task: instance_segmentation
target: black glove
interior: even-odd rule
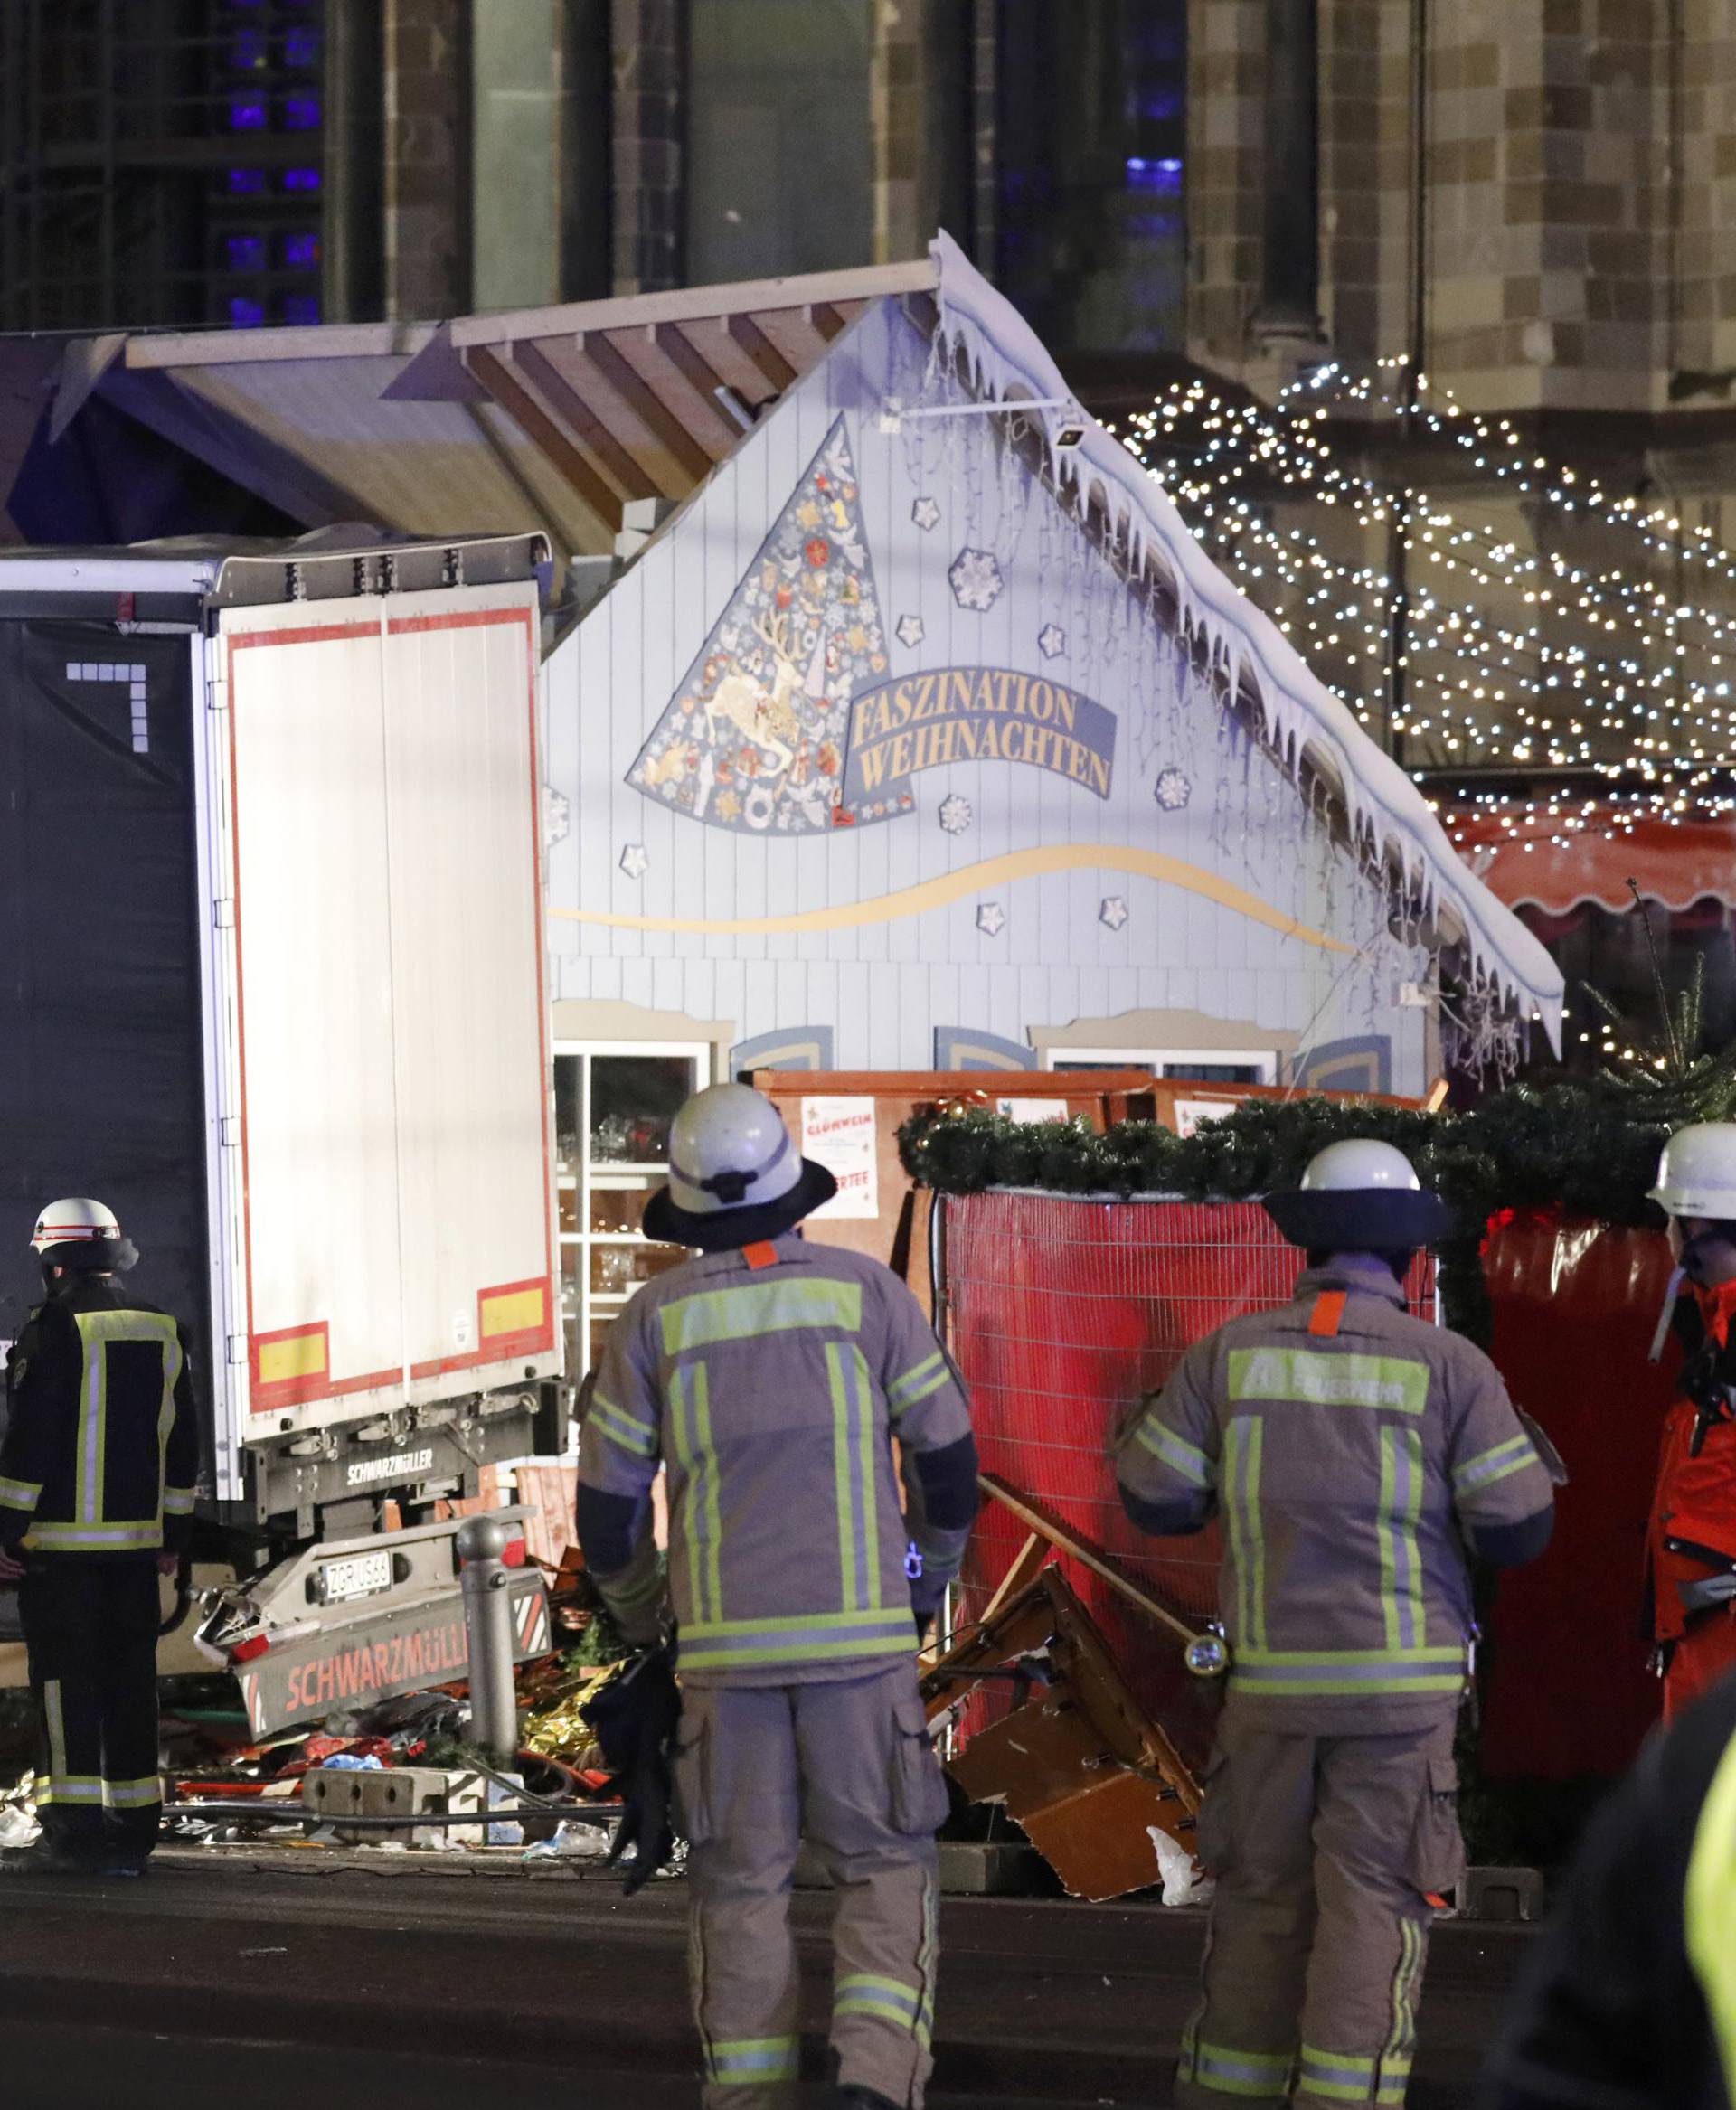
[[[623,1887],[630,1898],[672,1859],[675,1841],[672,1820],[673,1782],[672,1756],[680,1713],[680,1697],[674,1673],[674,1651],[667,1644],[640,1654],[598,1692],[580,1711],[595,1734],[625,1807],[608,1860],[617,1864],[630,1845],[636,1851]]]

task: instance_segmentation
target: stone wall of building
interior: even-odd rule
[[[1414,259],[1422,255],[1422,367],[1470,407],[1658,411],[1675,401],[1728,400],[1736,365],[1736,277],[1720,243],[1736,212],[1736,5],[1725,0],[1430,0],[1420,70],[1413,47],[1413,0],[1317,0],[1321,313],[1330,350],[1359,363],[1411,353]],[[1193,246],[1188,344],[1194,357],[1265,389],[1282,380],[1250,325],[1261,275],[1265,0],[1193,0],[1189,175]],[[1418,127],[1421,127],[1422,206],[1417,211]]]
[[[464,312],[470,305],[467,193],[469,161],[467,133],[471,85],[463,0],[383,0],[384,145],[382,197],[385,307],[389,316],[437,318]]]

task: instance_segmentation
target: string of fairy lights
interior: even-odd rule
[[[1300,378],[1270,407],[1230,398],[1200,381],[1179,385],[1129,421],[1121,441],[1163,485],[1207,547],[1372,731],[1402,733],[1410,766],[1571,772],[1596,782],[1589,796],[1559,790],[1522,798],[1468,787],[1452,805],[1526,847],[1628,832],[1641,821],[1717,817],[1736,810],[1736,557],[1711,530],[1536,454],[1510,419],[1469,411],[1420,381],[1411,408],[1403,410],[1401,369],[1390,363],[1369,373],[1328,365]],[[1337,434],[1360,420],[1375,438],[1401,412],[1414,438],[1460,456],[1449,490],[1380,481],[1343,448]],[[1403,704],[1392,710],[1388,683],[1400,595],[1389,568],[1401,543],[1405,552]],[[1550,527],[1520,542],[1510,530],[1515,500]],[[1707,600],[1722,585],[1732,592],[1728,608]]]

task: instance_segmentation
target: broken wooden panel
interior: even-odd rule
[[[1025,1698],[1002,1719],[974,1735],[948,1769],[973,1801],[999,1804],[1018,1823],[1072,1895],[1099,1901],[1153,1885],[1160,1879],[1154,1831],[1164,1832],[1189,1851],[1201,1792],[1169,1737],[1135,1701],[1098,1630],[1059,1568],[1052,1565],[924,1674],[923,1693],[932,1716],[992,1678],[998,1681],[1043,1664],[1050,1682],[1014,1685]]]

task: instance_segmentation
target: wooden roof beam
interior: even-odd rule
[[[798,380],[798,372],[761,328],[752,316],[738,312],[724,318],[725,330],[753,363],[773,393],[780,394]]]
[[[612,532],[619,532],[623,520],[622,500],[532,394],[505,357],[488,347],[473,346],[464,353],[466,366],[485,387],[494,403],[510,416],[593,513]]]
[[[695,485],[710,475],[714,460],[609,337],[599,333],[583,337],[580,355],[591,364],[613,391]],[[687,489],[669,495],[684,498]]]
[[[665,324],[655,325],[652,334],[656,348],[670,362],[732,438],[731,443],[752,423],[735,389],[724,379],[707,356],[679,325]]]
[[[514,358],[546,401],[599,463],[627,500],[666,495],[678,498],[685,495],[685,487],[675,491],[662,490],[653,473],[628,451],[595,410],[550,358],[542,345],[526,340],[514,347]]]

